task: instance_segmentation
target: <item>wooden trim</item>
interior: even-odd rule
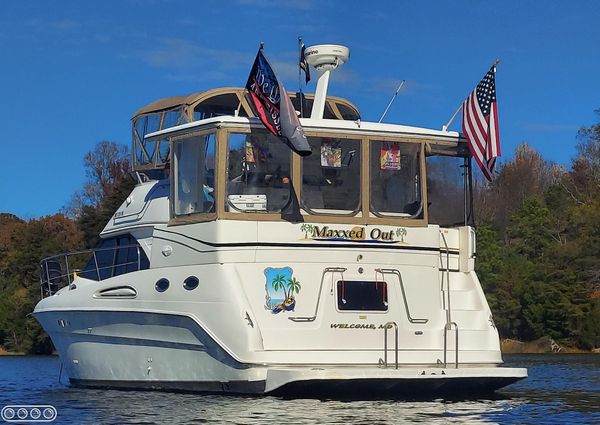
[[[420,172],[421,194],[423,213],[423,220],[428,224],[428,210],[427,187],[427,174],[426,170],[425,147],[425,143],[422,143],[421,147],[420,156]]]
[[[352,216],[333,214],[302,214],[302,221],[310,223],[373,225],[391,225],[407,227],[424,227],[428,225],[425,147],[428,137],[413,138],[372,135],[362,135],[346,133],[307,131],[307,137],[331,138],[356,140],[361,144],[360,152],[361,158],[360,175],[360,208],[357,215]],[[424,205],[423,218],[419,219],[399,217],[372,217],[370,210],[370,184],[369,173],[371,161],[371,141],[390,141],[406,143],[420,143],[421,193]],[[230,126],[222,127],[216,126],[209,128],[199,129],[195,131],[170,137],[170,142],[211,133],[216,133],[216,145],[217,161],[215,165],[215,179],[216,189],[215,193],[216,213],[200,213],[183,216],[174,217],[173,206],[175,184],[172,178],[170,209],[171,219],[168,223],[169,226],[201,222],[213,221],[219,219],[245,221],[268,221],[279,222],[283,221],[281,212],[239,212],[225,211],[228,164],[228,139],[230,133],[252,134],[253,126]],[[292,181],[300,202],[302,194],[302,175],[303,159],[297,153],[292,153],[290,167]],[[176,169],[174,149],[171,149],[172,174],[175,175]]]
[[[302,157],[298,154],[294,152],[292,155],[292,164],[291,173],[292,183],[295,190],[296,195],[298,199],[297,200],[298,204],[300,204],[301,197],[302,183],[301,171],[302,167]]]
[[[215,155],[217,155],[215,159],[220,158],[219,153],[219,135],[222,131],[215,128],[200,130],[168,138],[170,145],[171,164],[169,211],[170,218],[167,224],[169,226],[216,220],[218,215],[218,201],[219,197],[218,190],[215,191],[215,212],[207,213],[195,213],[184,215],[176,215],[174,210],[175,192],[176,191],[175,178],[179,165],[175,153],[174,144],[185,139],[205,136],[211,134],[215,134]],[[220,174],[219,162],[215,162],[215,182],[217,189],[222,186],[218,182]]]
[[[219,129],[217,133],[218,161],[215,173],[215,180],[217,187],[216,193],[217,195],[215,200],[216,204],[216,211],[219,216],[223,215],[225,211],[225,195],[227,180],[227,166],[228,148],[227,150],[228,132],[226,129]]]
[[[171,218],[167,224],[168,227],[187,224],[213,221],[217,220],[218,215],[215,211],[214,213],[197,213],[186,215],[182,215]]]
[[[370,172],[370,148],[371,144],[368,138],[365,137],[361,139],[361,155],[362,159],[361,166],[361,191],[362,213],[362,217],[368,218],[370,209],[370,178],[369,180]]]

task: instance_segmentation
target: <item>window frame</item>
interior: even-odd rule
[[[417,152],[417,159],[419,174],[418,172],[420,195],[420,208],[415,214],[409,215],[394,215],[397,214],[404,214],[402,213],[385,212],[377,211],[373,206],[371,193],[374,180],[371,175],[371,159],[375,143],[394,143],[407,144],[407,141],[391,140],[381,140],[377,138],[369,138],[369,198],[368,198],[369,214],[379,218],[395,218],[409,220],[419,219],[419,216],[424,216],[426,208],[424,203],[428,200],[424,198],[423,187],[423,177],[427,175],[424,169],[424,155],[423,146],[420,146]]]
[[[217,210],[219,218],[235,220],[256,221],[282,221],[282,215],[286,209],[293,203],[293,195],[292,186],[290,188],[290,198],[284,207],[279,211],[226,211],[225,207],[227,200],[227,192],[229,155],[229,137],[231,133],[238,134],[251,134],[253,130],[261,130],[266,131],[263,126],[234,126],[221,129],[219,133],[221,142],[219,150],[219,160],[220,170],[218,178],[219,183],[218,188],[219,194],[221,195],[217,205]],[[290,156],[290,172],[291,184],[294,188],[296,187],[295,174],[295,159],[298,155],[292,152]]]
[[[427,192],[426,167],[425,158],[433,140],[429,140],[427,136],[395,135],[383,135],[379,132],[369,131],[359,134],[349,130],[330,131],[305,128],[306,137],[331,137],[340,139],[344,138],[358,140],[361,152],[360,182],[361,192],[360,208],[355,215],[337,214],[312,214],[300,206],[301,222],[312,223],[335,224],[385,225],[409,227],[424,227],[428,225]],[[370,203],[370,159],[371,140],[379,142],[384,141],[419,144],[420,148],[420,159],[419,164],[421,185],[422,213],[419,218],[388,216],[379,217],[371,212]],[[197,135],[216,133],[215,193],[214,191],[216,210],[211,213],[194,213],[187,216],[173,216],[173,202],[170,200],[170,220],[167,226],[213,221],[217,219],[245,221],[285,221],[283,215],[287,213],[286,208],[279,212],[235,212],[225,211],[225,202],[227,178],[228,152],[228,143],[229,133],[250,133],[255,129],[265,129],[259,122],[244,123],[212,122],[202,127],[192,129],[182,129],[166,137],[171,142]],[[300,204],[302,197],[302,157],[295,153],[291,154],[290,175],[294,190]],[[172,180],[170,198],[173,199],[174,184]],[[173,153],[174,149],[171,149],[171,164],[174,164]]]
[[[318,217],[317,222],[321,221],[320,218],[327,217],[346,218],[350,217],[354,218],[363,216],[364,206],[364,189],[363,185],[364,167],[364,151],[363,146],[365,139],[357,135],[351,135],[340,133],[307,132],[306,134],[307,138],[318,138],[322,139],[326,138],[343,139],[352,140],[358,142],[358,150],[360,163],[359,166],[359,191],[357,207],[353,211],[345,213],[334,212],[330,213],[324,212],[316,212],[304,204],[302,194],[303,190],[304,164],[304,158],[300,158],[299,167],[299,180],[296,186],[296,182],[293,187],[297,187],[297,193],[300,209],[308,214],[303,214],[303,218],[310,217]]]
[[[365,280],[363,281],[352,280],[348,281],[341,280],[337,280],[335,284],[335,308],[338,313],[363,314],[387,314],[390,310],[389,300],[390,298],[390,286],[387,281],[383,280],[381,282],[369,281]],[[385,310],[361,310],[341,309],[339,308],[340,300],[340,295],[338,287],[340,282],[348,283],[353,282],[369,282],[373,284],[378,283],[385,284],[385,288],[386,300],[387,304]]]
[[[170,148],[170,165],[171,163],[170,178],[169,212],[170,216],[169,225],[174,224],[179,224],[202,221],[211,221],[217,219],[219,200],[217,190],[220,181],[219,156],[219,130],[215,127],[204,129],[187,133],[179,133],[168,138]],[[195,212],[187,214],[175,215],[175,201],[176,189],[175,179],[178,169],[178,165],[175,153],[174,144],[179,141],[197,137],[204,137],[210,134],[214,134],[215,167],[214,188],[213,187],[214,207],[212,212]]]
[[[101,239],[97,246],[90,251],[92,256],[91,256],[78,274],[83,278],[99,282],[134,272],[150,269],[150,260],[143,248],[138,239],[130,233],[122,233],[105,239]],[[113,259],[109,265],[98,261],[98,252],[106,252],[107,257],[109,256]],[[130,251],[134,247],[138,256],[139,268],[137,268],[138,262],[131,262],[129,257]],[[104,248],[103,246],[112,242],[113,246]],[[95,267],[88,269],[88,266],[93,262]],[[136,266],[135,270],[128,270],[130,266]],[[124,262],[119,262],[124,253]],[[85,276],[89,274],[94,277]],[[120,243],[124,240],[125,244]],[[103,277],[104,273],[108,276]]]

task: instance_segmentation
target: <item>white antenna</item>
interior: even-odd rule
[[[379,123],[381,123],[386,114],[397,96],[398,93],[402,87],[405,83],[405,80],[402,80],[398,87],[387,106],[378,122]]]
[[[310,119],[322,119],[323,117],[327,94],[330,73],[349,59],[349,49],[344,45],[316,45],[305,48],[305,54],[308,64],[313,66],[320,74],[317,85]]]

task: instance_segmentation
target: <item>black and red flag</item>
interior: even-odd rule
[[[279,137],[293,150],[301,156],[311,155],[311,150],[296,112],[284,87],[278,79],[263,53],[261,44],[249,76],[246,86],[248,93],[247,98],[254,113],[272,134]]]

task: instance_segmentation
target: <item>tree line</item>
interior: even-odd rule
[[[502,337],[527,341],[547,336],[565,345],[589,349],[600,346],[600,123],[579,130],[576,156],[566,168],[549,162],[525,143],[518,147],[514,157],[500,166],[497,177],[489,184],[477,179],[474,186],[474,204],[477,220],[477,252],[476,269],[494,315],[495,323]],[[104,140],[84,156],[86,181],[81,190],[74,194],[69,205],[57,214],[27,221],[10,214],[0,213],[0,346],[9,351],[32,353],[50,353],[53,349],[50,340],[30,313],[40,298],[39,259],[58,253],[96,246],[102,229],[133,188],[135,182],[129,175],[127,148]]]
[[[564,345],[588,349],[600,347],[600,123],[587,128],[582,128],[578,134],[577,152],[568,169],[546,161],[540,154],[526,144],[519,146],[514,157],[500,168],[498,175],[491,184],[477,184],[475,190],[475,203],[477,222],[477,249],[476,270],[491,307],[496,325],[502,337],[528,341],[547,336]]]

